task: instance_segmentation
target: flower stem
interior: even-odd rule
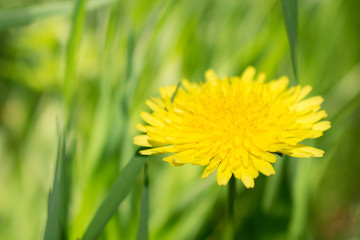
[[[137,240],[147,240],[148,238],[148,234],[149,214],[149,185],[148,168],[147,163],[145,163],[144,168],[144,183],[142,193],[141,203],[140,210],[139,226],[138,227]]]
[[[235,178],[236,177],[232,176],[229,181],[228,186],[228,190],[227,209],[226,222],[224,239],[227,240],[234,240],[235,238],[235,219],[234,215],[235,211],[234,205],[236,196],[236,183]]]

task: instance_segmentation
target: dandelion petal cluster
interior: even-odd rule
[[[160,97],[145,101],[153,113],[142,112],[141,116],[147,124],[137,124],[137,129],[145,134],[134,137],[134,144],[150,148],[139,152],[144,155],[173,153],[163,159],[174,166],[190,163],[196,165],[206,166],[201,178],[205,178],[217,169],[217,184],[226,185],[232,175],[241,180],[247,188],[254,188],[254,179],[261,173],[268,176],[276,173],[272,165],[277,159],[274,153],[280,153],[295,157],[307,158],[312,157],[320,157],[324,154],[322,150],[301,144],[303,140],[321,137],[324,131],[330,128],[330,121],[320,121],[327,116],[326,112],[320,108],[323,98],[319,96],[312,97],[305,99],[311,90],[310,86],[303,87],[299,86],[288,88],[289,80],[285,77],[265,83],[265,74],[261,73],[256,76],[254,67],[248,67],[241,76],[219,78],[212,70],[206,71],[206,82],[197,84],[183,80],[177,91],[175,86],[160,88]]]

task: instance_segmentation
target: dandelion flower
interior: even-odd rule
[[[232,175],[241,180],[247,188],[254,188],[254,179],[258,177],[259,172],[267,176],[274,174],[275,170],[272,165],[277,159],[274,153],[280,153],[295,157],[307,158],[312,157],[322,157],[325,151],[299,143],[303,140],[317,138],[323,135],[324,131],[330,128],[330,121],[320,121],[327,116],[326,112],[320,109],[320,105],[323,101],[321,95],[304,99],[312,89],[309,85],[304,87],[298,86],[288,88],[289,80],[285,77],[265,83],[265,74],[261,73],[255,78],[255,71],[254,67],[248,67],[241,76],[219,78],[211,69],[205,73],[206,82],[198,84],[183,80],[179,89],[175,86],[160,88],[160,97],[145,101],[153,113],[142,112],[141,117],[148,125],[136,124],[137,129],[145,134],[134,137],[134,144],[150,148],[140,151],[141,155],[147,155],[172,153],[163,160],[174,166],[190,163],[196,165],[206,166],[201,178],[206,178],[217,169],[217,184],[226,185]]]

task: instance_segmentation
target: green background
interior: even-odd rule
[[[148,109],[143,102],[151,96],[158,96],[158,87],[178,83],[183,77],[195,82],[204,79],[203,73],[208,69],[214,69],[220,76],[239,75],[249,64],[266,73],[269,80],[285,75],[295,82],[281,0],[246,0],[150,1],[146,0],[118,1],[113,0],[63,1],[59,2],[14,0],[0,2],[0,239],[43,239],[48,213],[48,197],[53,185],[59,140],[64,140],[64,151],[59,151],[61,159],[66,159],[66,169],[60,193],[62,208],[55,207],[63,218],[62,232],[70,239],[81,237],[95,212],[121,170],[131,158],[136,149],[131,138],[136,135],[135,123],[140,122],[139,112]],[[325,100],[323,105],[333,126],[321,138],[306,142],[327,152],[323,158],[301,159],[279,157],[275,165],[276,175],[269,177],[260,176],[255,182],[255,188],[248,190],[237,180],[236,211],[236,239],[360,239],[360,139],[360,4],[356,1],[316,0],[301,0],[298,4],[297,75],[299,84],[313,86],[311,96],[322,95]],[[174,168],[162,161],[160,157],[153,157],[148,160],[149,183],[149,239],[221,239],[225,226],[227,188],[216,185],[215,173],[203,181],[199,178],[204,167],[188,165]],[[139,221],[143,177],[141,173],[130,193],[121,204],[118,211],[107,225],[100,239],[136,239]]]

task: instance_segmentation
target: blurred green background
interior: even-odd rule
[[[93,215],[121,169],[131,158],[135,150],[131,138],[137,134],[135,123],[140,121],[139,112],[147,108],[144,103],[148,97],[157,95],[159,86],[175,84],[184,77],[194,81],[201,80],[206,69],[213,68],[220,76],[240,74],[249,64],[266,73],[269,79],[286,75],[294,79],[287,36],[280,0],[242,0],[157,1],[138,0],[128,1],[102,0],[76,1],[14,0],[0,1],[0,239],[43,239],[46,224],[48,197],[53,182],[60,129],[66,129],[66,151],[69,158],[68,199],[66,228],[70,239],[81,237]],[[237,180],[236,213],[236,239],[360,239],[360,101],[360,5],[358,1],[314,0],[301,0],[298,6],[299,27],[297,44],[298,80],[301,85],[312,84],[312,95],[322,95],[325,100],[323,107],[328,113],[333,126],[320,138],[309,143],[325,150],[325,158],[303,159],[279,159],[275,165],[276,175],[269,177],[259,176],[253,189],[246,189]],[[175,169],[157,157],[149,160],[150,195],[149,239],[221,239],[225,223],[226,187],[217,186],[214,174],[205,180],[199,178],[204,167],[188,165]],[[142,186],[141,174],[131,193],[120,206],[118,212],[107,225],[100,239],[136,239]]]

